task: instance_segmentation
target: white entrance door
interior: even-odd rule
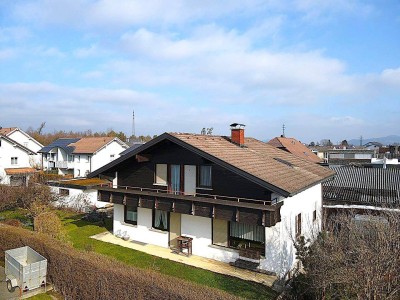
[[[196,192],[196,166],[194,165],[185,165],[184,168],[184,193],[187,195],[194,195]]]

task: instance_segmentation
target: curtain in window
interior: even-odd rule
[[[211,187],[211,166],[201,166],[200,169],[200,186]]]
[[[154,216],[154,227],[166,230],[168,227],[168,213],[165,211],[157,210],[156,208]]]
[[[137,213],[136,209],[132,207],[128,207],[127,210],[126,215],[126,219],[130,221],[137,222]]]
[[[230,222],[230,236],[243,239],[260,242],[264,243],[265,241],[265,231],[263,227],[254,225],[244,224],[245,223]]]
[[[177,194],[179,194],[180,190],[180,165],[171,165],[171,187],[172,193]]]

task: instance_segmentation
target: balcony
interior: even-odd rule
[[[272,204],[270,200],[253,199],[223,196],[206,194],[186,195],[183,193],[170,193],[166,190],[135,187],[119,186],[115,188],[102,186],[98,188],[98,201],[135,206],[152,209],[156,208],[161,210],[191,215],[245,223],[253,225],[266,226],[273,226],[280,221],[280,208],[283,203]]]
[[[65,169],[70,169],[74,168],[74,167],[72,162],[62,161],[57,161],[55,162],[55,166],[56,168]]]

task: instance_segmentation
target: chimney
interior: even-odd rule
[[[244,129],[245,125],[243,124],[234,123],[230,125],[231,127],[231,141],[236,144],[242,147],[243,145],[244,147]]]

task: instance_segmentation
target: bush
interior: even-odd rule
[[[237,298],[221,291],[201,286],[154,272],[150,270],[143,270],[132,267],[102,255],[91,252],[79,251],[66,244],[62,243],[42,234],[0,224],[0,260],[4,260],[4,250],[25,246],[29,246],[48,259],[48,281],[52,282],[55,288],[67,299],[158,299],[233,299]]]
[[[49,235],[51,237],[56,239],[65,241],[66,240],[66,236],[65,231],[62,225],[62,223],[58,216],[53,212],[46,212],[41,214],[34,219],[34,227],[35,231]]]
[[[2,223],[8,225],[16,227],[22,227],[23,224],[22,224],[20,220],[16,219],[7,219],[3,221],[2,222]]]

